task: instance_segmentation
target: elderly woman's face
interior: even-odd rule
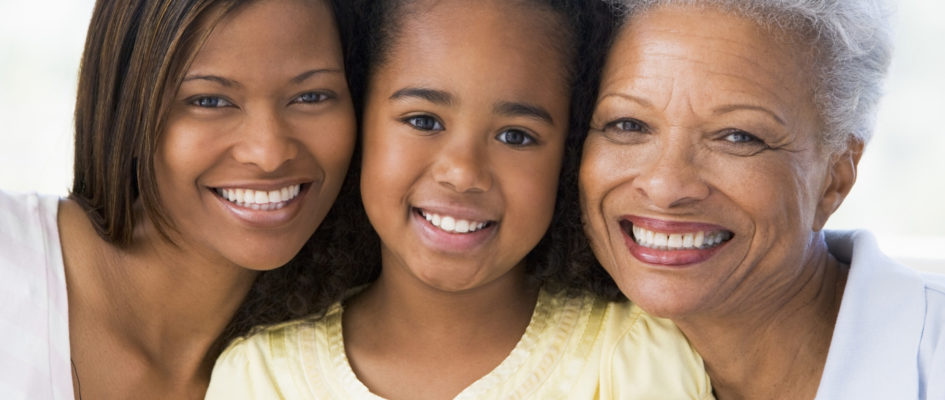
[[[588,235],[597,256],[625,294],[655,315],[674,317],[727,311],[755,303],[779,285],[794,281],[813,254],[814,235],[852,184],[852,173],[821,149],[818,132],[820,125],[812,97],[812,76],[805,64],[810,60],[803,47],[778,40],[749,20],[712,10],[685,8],[662,8],[633,19],[620,32],[606,66],[581,169],[581,190]]]

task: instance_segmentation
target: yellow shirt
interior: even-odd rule
[[[669,321],[648,315],[632,303],[610,303],[591,296],[566,297],[541,291],[533,315],[523,336],[509,355],[495,369],[472,384],[454,398],[458,399],[712,399],[710,383],[701,360],[678,329]],[[237,399],[380,399],[358,380],[347,360],[342,333],[342,306],[336,303],[322,319],[308,318],[269,327],[232,343],[216,361],[206,399]]]

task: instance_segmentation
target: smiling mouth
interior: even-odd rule
[[[303,189],[303,184],[294,184],[279,189],[267,191],[242,188],[214,188],[213,191],[221,198],[238,206],[254,210],[265,211],[271,211],[283,208],[299,195]]]
[[[463,219],[452,216],[429,212],[415,207],[414,211],[429,222],[433,226],[448,233],[459,234],[467,234],[476,232],[494,225],[494,221],[476,221]]]
[[[704,250],[718,247],[732,239],[734,235],[731,231],[723,230],[680,232],[671,233],[654,231],[633,224],[625,220],[620,222],[621,227],[632,239],[635,243],[643,247],[651,249],[668,251],[687,250]]]

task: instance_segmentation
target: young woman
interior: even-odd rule
[[[342,185],[355,142],[355,119],[346,79],[341,43],[331,4],[326,1],[290,0],[229,1],[195,0],[100,1],[96,4],[82,63],[76,112],[76,154],[74,187],[69,198],[0,194],[0,291],[4,297],[0,315],[4,340],[0,346],[0,386],[6,397],[35,399],[202,398],[227,325],[231,336],[249,322],[268,285],[292,279],[276,273],[256,283],[255,297],[247,301],[242,321],[230,322],[261,273],[285,264],[299,251],[323,220]],[[266,300],[278,310],[280,298]]]
[[[673,325],[650,317],[628,303],[609,303],[572,289],[580,282],[564,273],[581,239],[574,184],[581,133],[583,90],[572,99],[572,88],[583,86],[594,69],[592,27],[603,26],[584,17],[598,3],[532,0],[498,1],[422,0],[418,1],[373,1],[361,8],[368,16],[358,24],[372,29],[366,43],[367,86],[363,116],[362,200],[369,220],[380,239],[379,248],[362,254],[362,270],[378,271],[374,281],[321,315],[272,327],[237,343],[222,355],[215,369],[207,398],[425,399],[586,398],[704,398],[710,392],[699,360]]]

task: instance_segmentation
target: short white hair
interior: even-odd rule
[[[892,48],[889,19],[892,8],[882,0],[606,0],[622,15],[624,22],[653,8],[678,5],[688,6],[713,7],[751,19],[763,27],[772,28],[807,39],[813,39],[814,63],[812,70],[816,74],[813,87],[815,99],[825,130],[822,138],[831,150],[843,149],[852,138],[867,143],[872,136],[876,111],[882,92],[882,87],[892,55]]]

